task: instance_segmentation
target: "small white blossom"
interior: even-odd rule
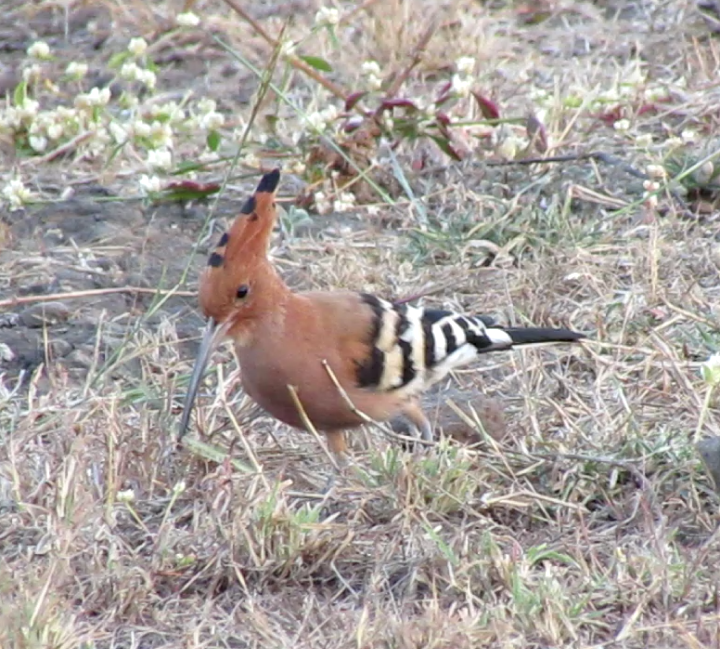
[[[260,167],[260,159],[253,153],[247,153],[243,158],[243,165],[244,165],[250,168],[255,169]]]
[[[374,75],[378,76],[381,74],[381,70],[380,66],[377,61],[373,60],[367,60],[362,63],[361,70],[363,74],[368,75]]]
[[[117,122],[113,121],[109,123],[108,128],[111,135],[116,143],[116,144],[121,145],[125,144],[129,138],[129,134],[127,130]]]
[[[37,41],[28,46],[27,53],[30,57],[42,60],[50,58],[50,47],[46,42],[42,41]]]
[[[458,74],[454,74],[451,83],[451,91],[459,97],[467,97],[472,89],[473,82],[472,78]]]
[[[315,204],[316,209],[318,213],[322,215],[328,213],[331,208],[330,202],[324,193],[320,191],[314,194]]]
[[[456,60],[456,66],[458,73],[466,75],[471,75],[474,71],[476,61],[474,57],[468,56],[462,56]]]
[[[205,113],[215,112],[217,106],[216,101],[210,98],[206,98],[204,97],[198,101],[197,106],[198,109],[201,114],[207,114]]]
[[[638,146],[646,148],[652,145],[653,141],[653,137],[651,133],[644,133],[639,135],[635,139],[635,141]]]
[[[290,39],[284,38],[281,43],[280,50],[280,55],[284,57],[290,56],[294,54],[297,45],[294,41]]]
[[[135,494],[132,488],[126,490],[118,491],[116,497],[118,502],[129,503],[133,502],[135,499]]]
[[[683,142],[687,144],[695,142],[697,140],[697,136],[696,132],[690,129],[684,129],[681,134],[681,138]]]
[[[621,119],[614,122],[613,127],[616,131],[621,132],[625,132],[629,130],[630,126],[630,121],[627,119]]]
[[[46,137],[41,135],[30,135],[28,138],[28,142],[30,146],[35,152],[42,153],[47,149],[48,141]]]
[[[338,110],[333,105],[329,105],[328,107],[322,110],[307,114],[305,121],[313,130],[320,132],[324,131],[328,123],[336,119],[338,115]]]
[[[368,75],[366,79],[366,85],[368,89],[372,91],[379,90],[382,86],[382,80],[380,77],[373,75]]]
[[[205,114],[200,117],[200,128],[207,130],[215,130],[223,126],[225,119],[223,115],[217,112],[210,112]]]
[[[24,82],[33,82],[39,80],[42,76],[42,67],[37,63],[35,63],[23,69],[22,74]]]
[[[139,181],[140,186],[146,194],[153,193],[159,193],[162,189],[162,181],[159,177],[154,175],[150,176],[144,174],[140,176]]]
[[[118,75],[122,78],[131,81],[137,80],[140,72],[140,67],[133,61],[128,61],[123,64]]]
[[[184,27],[194,27],[200,24],[200,18],[196,14],[192,12],[184,12],[177,15],[176,19],[177,25]]]
[[[29,98],[25,98],[22,105],[18,109],[20,112],[21,118],[30,119],[34,118],[38,114],[39,110],[39,102],[35,100]]]
[[[139,119],[134,122],[133,123],[131,128],[133,133],[136,137],[145,138],[149,138],[151,134],[152,130],[150,125],[143,121]]]
[[[169,123],[161,122],[156,120],[151,124],[148,136],[154,146],[158,148],[173,148],[173,130]]]
[[[46,131],[49,138],[53,140],[58,140],[62,137],[64,130],[63,124],[53,122],[47,126]]]
[[[148,151],[147,162],[150,167],[161,169],[167,169],[171,167],[172,163],[172,153],[167,149],[152,149]]]
[[[288,166],[288,171],[293,174],[302,175],[306,171],[306,167],[305,163],[298,159],[291,162]]]
[[[351,209],[355,206],[355,195],[350,192],[342,192],[335,200],[333,203],[333,210],[340,213],[345,212]]]
[[[153,104],[150,109],[152,116],[157,118],[161,117],[166,119],[172,123],[177,123],[185,120],[185,111],[175,102],[171,101],[164,104]]]
[[[111,92],[108,87],[102,88],[93,87],[89,93],[81,94],[77,95],[74,104],[79,108],[87,108],[98,107],[107,105],[111,97]]]
[[[667,139],[665,143],[668,148],[673,149],[683,146],[683,140],[677,137],[672,137]]]
[[[66,70],[66,74],[74,79],[78,80],[83,78],[87,74],[88,70],[88,65],[85,63],[72,61],[67,65]]]
[[[157,77],[155,73],[148,69],[140,69],[138,73],[137,80],[145,85],[148,89],[153,90],[156,86],[157,81]]]
[[[340,20],[340,14],[338,9],[333,7],[321,7],[317,12],[315,16],[315,25],[322,25],[326,24],[330,25],[337,25]]]
[[[132,38],[129,42],[127,49],[133,56],[138,57],[142,56],[146,52],[148,45],[144,38],[140,37],[135,37],[137,38]]]
[[[665,168],[661,165],[650,164],[646,166],[646,174],[652,178],[665,178],[667,174]]]
[[[19,209],[24,204],[30,201],[34,196],[33,192],[24,186],[23,182],[20,179],[16,178],[8,182],[2,191],[2,195],[9,204],[11,210]]]
[[[660,187],[660,184],[656,181],[648,180],[643,181],[643,186],[646,191],[650,193],[657,191]]]

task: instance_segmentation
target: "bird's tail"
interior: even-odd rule
[[[535,328],[503,327],[503,331],[510,336],[513,345],[527,345],[548,343],[575,342],[584,339],[586,336],[568,329],[558,328]]]

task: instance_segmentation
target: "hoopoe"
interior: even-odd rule
[[[364,424],[363,414],[375,421],[384,421],[401,414],[411,421],[427,441],[433,437],[432,426],[420,407],[416,397],[454,369],[467,364],[486,352],[509,349],[515,345],[578,341],[585,336],[567,329],[500,327],[490,318],[390,302],[369,294],[344,291],[294,293],[283,281],[268,258],[270,240],[277,216],[275,193],[281,176],[278,169],[263,176],[254,195],[248,199],[230,228],[221,237],[200,278],[199,302],[208,321],[189,385],[178,437],[186,433],[194,399],[212,349],[226,335],[234,341],[243,386],[248,395],[273,417],[293,427],[304,429],[306,420],[327,436],[329,449],[341,458],[346,450],[344,430]],[[293,385],[300,408],[289,387]]]

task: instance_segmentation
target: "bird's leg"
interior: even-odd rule
[[[428,441],[432,441],[434,437],[434,432],[429,420],[423,411],[417,400],[412,400],[405,404],[402,410],[403,415],[413,424],[414,424],[420,433],[423,440]]]
[[[344,467],[347,463],[347,445],[345,439],[343,430],[335,430],[333,431],[325,431],[328,447],[337,461],[339,467]]]

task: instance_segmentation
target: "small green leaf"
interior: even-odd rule
[[[119,68],[126,60],[132,56],[131,53],[126,50],[125,51],[119,52],[115,54],[109,59],[108,63],[108,67],[113,68]]]
[[[13,102],[16,107],[19,107],[23,105],[27,96],[27,85],[25,81],[23,81],[16,86],[13,96]]]
[[[312,67],[318,70],[326,72],[332,72],[333,70],[332,66],[328,62],[322,58],[314,56],[300,56],[299,58]]]
[[[218,131],[214,130],[208,133],[206,142],[208,147],[211,151],[216,152],[218,149],[221,142],[221,136]]]

